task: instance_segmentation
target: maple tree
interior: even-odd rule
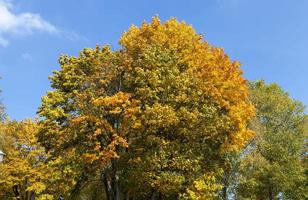
[[[90,178],[90,174],[100,176],[104,185],[107,199],[135,198],[175,198],[197,184],[222,167],[224,152],[240,150],[254,134],[247,128],[247,124],[254,114],[254,109],[248,99],[247,87],[238,62],[230,60],[223,50],[210,45],[186,23],[171,19],[162,24],[156,16],[151,23],[144,23],[139,27],[133,26],[120,37],[121,49],[113,51],[109,46],[84,49],[77,57],[61,56],[59,60],[61,70],[55,72],[51,79],[52,90],[44,97],[38,113],[42,118],[39,139],[48,152],[55,158],[64,153],[64,157],[74,158],[74,165],[79,173],[76,177],[75,190],[80,186],[78,177]],[[214,188],[208,190],[216,193],[220,187],[213,183]]]
[[[197,192],[206,192],[199,188],[195,191],[189,189],[201,184],[208,178],[205,174],[212,173],[220,164],[224,152],[240,149],[252,135],[245,125],[254,111],[248,101],[246,87],[236,62],[231,62],[221,49],[212,47],[202,40],[201,36],[196,34],[191,27],[172,19],[163,24],[155,17],[151,24],[143,24],[140,29],[134,27],[121,38],[122,50],[113,51],[108,47],[84,50],[79,57],[61,56],[62,71],[56,72],[52,80],[52,86],[56,89],[43,98],[43,104],[38,113],[45,118],[41,122],[40,141],[55,160],[48,161],[67,171],[74,172],[72,195],[79,190],[82,184],[91,178],[89,174],[103,177],[107,195],[111,199],[120,197],[122,189],[128,197],[131,193],[144,198],[148,196],[170,198],[186,192],[198,196]],[[214,184],[212,189],[213,195],[221,186]],[[144,40],[151,41],[143,43],[137,41],[144,35]],[[224,77],[222,66],[229,70]],[[34,190],[27,196],[42,192]],[[36,172],[41,174],[46,169],[42,168]],[[26,135],[36,141],[35,135]],[[171,42],[173,37],[181,39]],[[143,186],[144,191],[136,194]],[[237,97],[231,91],[240,93]],[[32,157],[40,157],[40,154],[36,154]],[[175,32],[183,35],[174,36]],[[136,40],[135,44],[128,43]],[[42,148],[38,153],[43,154]],[[211,162],[216,158],[218,162]],[[34,146],[40,144],[30,143]]]
[[[253,113],[253,109],[247,98],[247,89],[237,62],[231,62],[221,49],[213,47],[203,41],[202,37],[194,32],[193,28],[185,24],[172,19],[162,25],[156,17],[151,24],[143,23],[140,28],[134,26],[122,36],[120,43],[132,59],[132,65],[133,71],[128,80],[132,86],[135,94],[141,101],[144,109],[140,116],[142,125],[136,133],[137,135],[129,146],[137,151],[130,151],[126,154],[129,158],[130,164],[124,174],[126,185],[134,185],[134,194],[138,193],[143,198],[155,197],[160,198],[175,198],[180,193],[185,192],[186,188],[205,173],[221,167],[221,161],[224,151],[239,150],[252,135],[252,132],[246,129],[246,125]]]

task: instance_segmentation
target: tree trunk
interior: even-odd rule
[[[228,200],[228,190],[229,184],[230,174],[230,170],[228,170],[224,172],[223,182],[222,197],[223,200]]]
[[[26,198],[25,196],[26,200],[34,200],[34,192],[30,191],[27,191],[26,194]]]
[[[12,189],[17,200],[20,200],[20,194],[18,190],[18,185],[14,185]]]
[[[154,191],[151,196],[151,200],[155,200],[156,198],[155,199],[156,195],[156,192]]]
[[[103,181],[105,189],[105,193],[106,193],[107,200],[120,200],[121,195],[121,191],[119,183],[119,178],[117,174],[109,174],[106,172],[104,172],[102,176]]]
[[[80,178],[79,176],[79,179],[78,179],[76,184],[72,191],[71,196],[70,194],[70,199],[75,199],[79,196],[81,191],[83,187],[83,185],[88,179],[88,177],[84,174],[82,174]]]
[[[269,200],[273,200],[273,196],[272,187],[269,187],[268,196],[269,194]]]
[[[112,193],[112,188],[109,178],[107,174],[107,172],[103,172],[105,173],[102,173],[102,180],[104,184],[106,196],[107,198],[107,200],[113,200],[112,195],[113,191]]]
[[[125,200],[129,200],[130,198],[128,191],[126,194]]]
[[[227,190],[227,186],[224,186],[223,189],[222,193],[223,191],[223,200],[228,200]]]
[[[114,184],[115,196],[114,200],[120,200],[120,192],[121,194],[119,183],[119,178],[117,174],[115,174],[114,180]]]

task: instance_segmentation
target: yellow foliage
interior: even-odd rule
[[[186,200],[211,200],[217,197],[217,191],[221,190],[223,187],[218,181],[216,177],[221,175],[222,171],[222,170],[218,171],[217,173],[209,172],[205,174],[200,178],[194,181],[193,185],[192,187],[187,189],[186,193],[181,196],[181,199]]]
[[[46,163],[47,155],[44,151],[44,148],[39,145],[37,141],[37,134],[39,127],[36,123],[30,120],[25,120],[21,122],[8,121],[0,125],[0,134],[4,139],[3,150],[6,154],[6,156],[3,163],[0,163],[0,195],[14,195],[12,188],[16,187],[21,197],[26,200],[35,194],[39,199],[42,195],[46,195],[46,187],[50,180],[50,174],[54,171]],[[52,199],[50,195],[49,199]]]
[[[161,85],[163,78],[158,73],[159,67],[156,71],[155,67],[160,65],[157,59],[159,51],[166,52],[172,55],[176,55],[175,67],[185,65],[187,70],[180,78],[179,82],[181,88],[175,88],[180,91],[171,91],[180,93],[182,89],[193,89],[186,85],[190,84],[194,87],[199,87],[198,95],[201,95],[194,101],[200,101],[202,96],[206,96],[212,98],[226,113],[230,118],[234,131],[229,133],[230,137],[225,142],[224,147],[227,150],[240,150],[253,136],[252,132],[246,129],[248,123],[255,113],[254,108],[248,99],[248,93],[246,81],[242,76],[239,62],[235,61],[231,61],[222,49],[210,46],[207,42],[204,41],[202,36],[196,33],[192,27],[183,22],[179,22],[174,18],[168,20],[164,23],[161,23],[158,17],[154,17],[151,23],[143,23],[140,27],[132,26],[127,32],[123,34],[120,40],[120,44],[125,48],[127,52],[133,59],[137,56],[153,59],[146,62],[147,66],[139,66],[139,62],[133,63],[133,65],[138,72],[145,74],[153,70],[153,74],[146,78],[156,77],[154,80],[149,79],[149,84],[153,86],[153,81],[157,81],[156,85],[157,89],[165,87]],[[192,93],[189,97],[186,92],[173,97],[182,102],[192,98]],[[143,87],[138,90],[143,95],[148,95],[153,94],[152,88]],[[147,55],[152,52],[158,51],[156,55]],[[138,68],[149,68],[148,71],[143,70]],[[170,68],[167,70],[174,70]]]
[[[145,22],[139,27],[133,26],[121,36],[119,43],[123,47],[113,52],[109,46],[84,49],[77,57],[62,56],[59,60],[62,69],[55,72],[51,79],[53,90],[42,98],[42,105],[39,110],[42,127],[39,135],[40,141],[55,158],[64,153],[64,163],[81,173],[103,174],[113,180],[121,172],[124,190],[130,193],[139,192],[136,198],[149,200],[151,191],[159,191],[162,198],[174,197],[186,189],[187,185],[194,185],[190,195],[199,195],[208,192],[212,194],[218,189],[214,179],[215,175],[208,173],[221,166],[225,152],[240,150],[253,136],[253,132],[246,127],[254,113],[254,108],[248,99],[247,86],[238,62],[230,59],[221,48],[211,46],[190,26],[173,18],[163,23],[155,16],[150,24]],[[211,181],[209,186],[205,180]],[[202,179],[200,174],[206,174]]]

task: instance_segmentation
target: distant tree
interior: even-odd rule
[[[140,27],[132,26],[120,39],[121,49],[113,51],[107,46],[84,50],[76,57],[60,56],[61,70],[55,72],[51,79],[52,90],[42,100],[42,104],[38,112],[41,118],[40,141],[49,153],[56,158],[60,155],[70,162],[65,163],[79,173],[72,177],[76,182],[73,191],[80,191],[84,182],[96,176],[100,177],[105,189],[106,199],[175,199],[182,198],[199,199],[205,194],[212,199],[220,188],[219,180],[226,153],[240,150],[254,134],[246,127],[254,113],[254,109],[248,98],[248,92],[246,82],[242,75],[239,63],[231,61],[222,49],[211,46],[190,26],[173,18],[162,24],[155,16],[151,23],[143,23]]]
[[[2,138],[4,138],[3,150],[6,154],[6,157],[3,163],[0,163],[0,172],[1,170],[0,179],[0,194],[3,194],[2,199],[9,196],[16,196],[23,200],[33,199],[36,192],[38,195],[47,188],[43,180],[47,178],[43,173],[45,167],[44,162],[45,156],[43,148],[38,146],[35,139],[35,135],[38,129],[34,122],[27,120],[20,123],[16,122],[6,122],[0,125],[0,133]]]
[[[0,99],[0,122],[3,122],[5,119],[6,118],[5,107],[3,103],[1,97]],[[2,92],[0,89],[0,96]],[[1,76],[0,78],[1,80]]]
[[[307,140],[306,117],[303,104],[298,101],[294,100],[276,84],[266,84],[262,81],[259,81],[250,83],[250,98],[255,105],[257,110],[256,119],[250,124],[256,133],[256,137],[243,154],[244,158],[241,162],[240,169],[240,176],[237,196],[237,199],[266,199],[270,200],[277,199],[288,199],[297,200],[307,199],[307,178],[304,173],[303,158],[302,154],[305,140]]]
[[[0,123],[1,125],[4,121],[6,117],[5,108],[2,102],[2,99],[0,99]],[[2,135],[0,133],[0,150],[2,150],[4,145],[4,139]],[[1,96],[1,92],[2,92],[0,89],[0,94]],[[1,80],[1,76],[0,78]]]
[[[21,200],[43,199],[45,200],[54,199],[58,196],[57,191],[65,191],[65,187],[69,186],[69,182],[64,179],[67,173],[63,173],[57,170],[56,167],[58,160],[47,162],[48,156],[45,152],[44,148],[37,143],[37,133],[39,128],[36,122],[31,120],[25,120],[20,122],[14,121],[5,121],[0,126],[0,136],[3,140],[2,150],[7,154],[4,160],[0,165],[0,199],[6,200],[14,197]]]

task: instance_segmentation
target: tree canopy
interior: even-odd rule
[[[35,123],[30,120],[26,120],[22,122],[10,121],[0,124],[0,136],[3,140],[2,149],[6,154],[6,158],[4,163],[0,165],[0,199],[7,199],[10,197],[19,197],[23,200],[27,200],[32,198],[32,196],[36,194],[41,197],[49,197],[43,194],[46,189],[46,185],[49,178],[50,172],[45,164],[46,156],[43,148],[37,143],[36,136],[38,129]]]
[[[61,70],[55,72],[51,79],[51,86],[55,89],[43,97],[39,113],[42,118],[41,123],[40,142],[56,158],[60,153],[76,158],[74,162],[78,163],[79,171],[85,174],[101,174],[106,188],[106,193],[109,199],[118,199],[124,196],[129,198],[132,193],[140,198],[176,198],[208,173],[217,173],[222,166],[224,153],[241,149],[254,133],[247,128],[247,124],[254,114],[254,109],[248,98],[248,89],[238,62],[230,60],[223,50],[210,45],[190,26],[173,18],[162,24],[156,16],[151,23],[144,23],[139,27],[133,26],[120,37],[121,49],[113,50],[108,46],[84,49],[77,57],[63,56],[59,59]]]
[[[298,101],[294,100],[276,84],[266,84],[262,81],[250,83],[251,99],[257,109],[256,118],[252,122],[252,126],[257,135],[254,141],[248,146],[247,155],[245,155],[240,167],[241,175],[239,186],[239,197],[246,199],[267,199],[271,200],[280,197],[284,199],[290,199],[294,200],[307,198],[307,185],[304,184],[307,177],[304,173],[303,160],[303,150],[305,139],[307,136],[307,118],[305,114],[303,104]]]

